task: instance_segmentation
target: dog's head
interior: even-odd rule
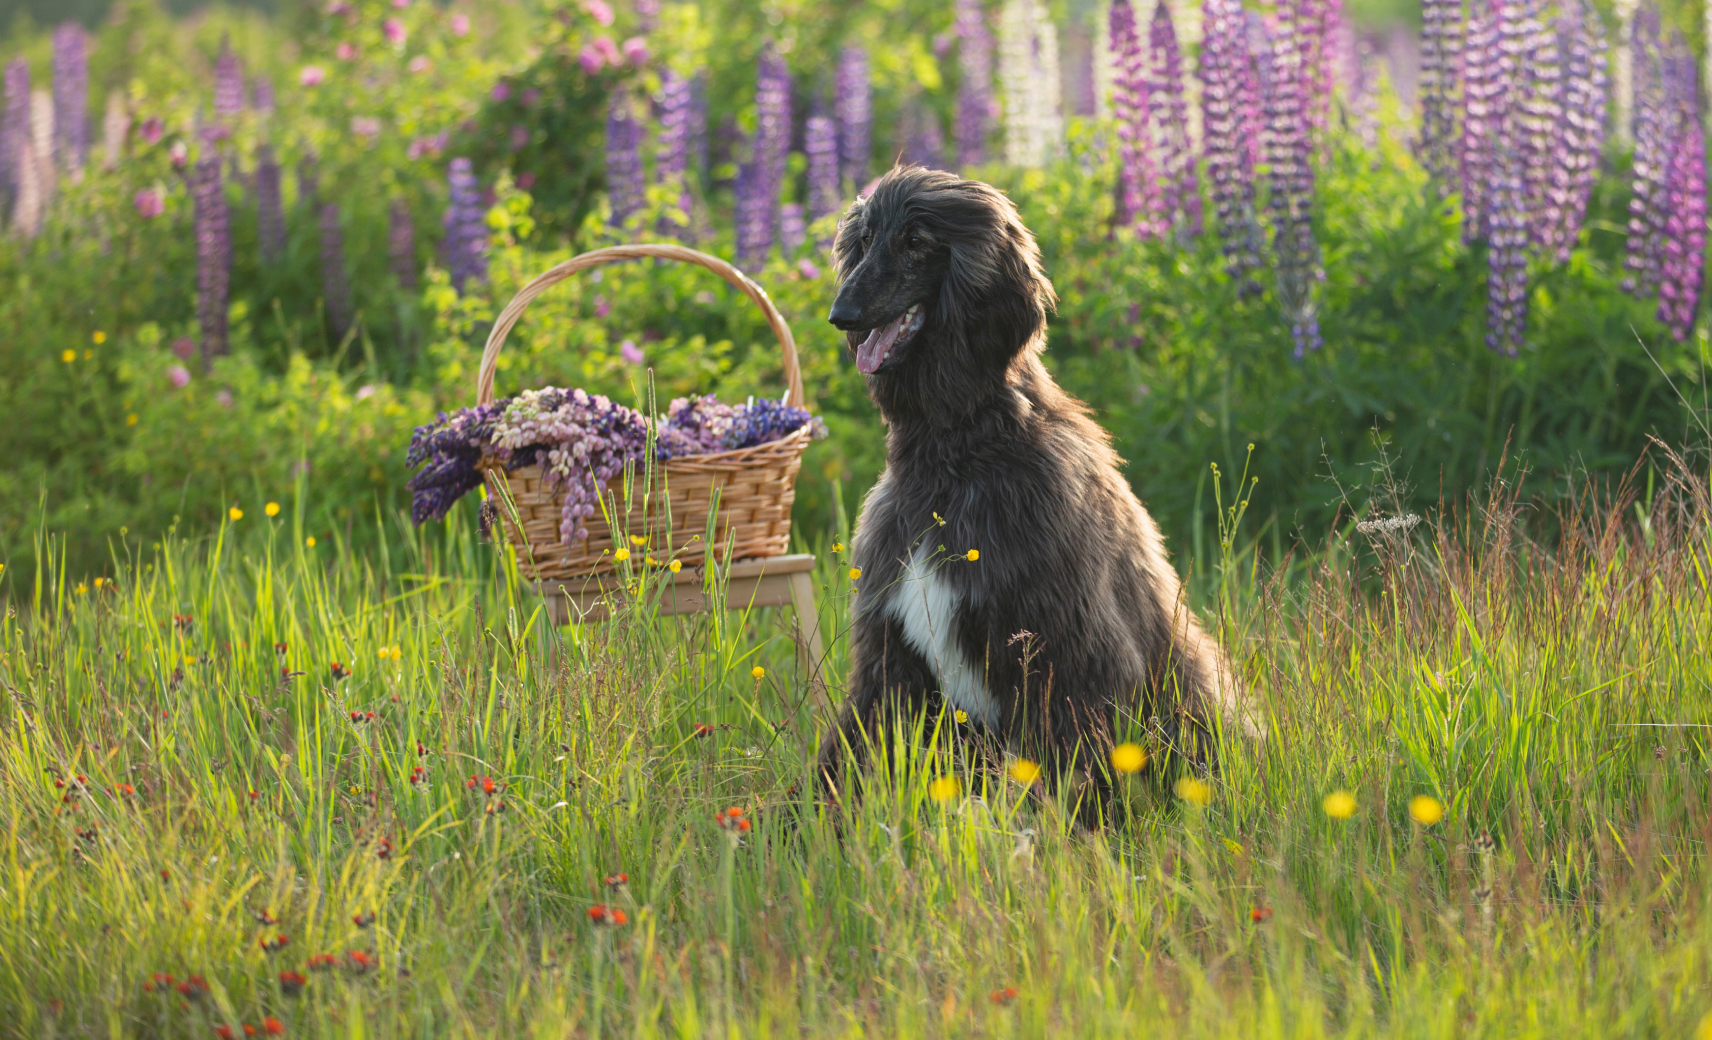
[[[1038,247],[1008,198],[989,185],[918,167],[901,167],[887,173],[868,196],[855,202],[842,219],[834,248],[840,285],[828,319],[847,335],[858,369],[879,381],[908,380],[924,390],[952,395],[1003,378],[1017,355],[1037,341],[1056,296],[1041,269]]]

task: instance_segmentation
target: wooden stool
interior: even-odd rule
[[[811,686],[823,708],[831,709],[823,674],[823,647],[812,577],[815,558],[807,553],[733,562],[723,570],[727,610],[793,605],[801,627]],[[555,624],[604,620],[608,612],[603,597],[624,587],[624,578],[612,574],[582,578],[549,580],[544,590],[548,611]],[[709,609],[702,568],[686,568],[678,573],[660,572],[658,579],[667,583],[659,594],[658,609],[661,615],[700,613]]]

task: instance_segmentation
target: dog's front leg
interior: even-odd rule
[[[938,696],[937,681],[927,661],[907,644],[898,625],[889,618],[858,619],[853,636],[854,663],[849,693],[833,731],[826,735],[819,752],[816,776],[819,798],[836,802],[846,797],[873,752],[878,752],[882,762],[890,764],[892,739],[900,723],[907,724],[917,715],[932,707]]]

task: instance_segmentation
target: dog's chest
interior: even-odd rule
[[[999,707],[986,685],[984,671],[963,652],[956,634],[964,605],[962,595],[938,572],[943,563],[931,560],[925,548],[917,551],[898,582],[890,590],[885,612],[898,623],[907,642],[929,663],[939,681],[941,693],[950,704],[986,726],[996,726],[999,721]]]

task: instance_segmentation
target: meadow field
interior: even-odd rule
[[[49,567],[8,603],[0,663],[5,692],[0,1001],[10,1036],[673,1036],[1700,1037],[1712,1019],[1707,719],[1712,717],[1712,523],[1704,471],[1670,467],[1650,495],[1609,487],[1566,506],[1556,544],[1530,539],[1525,513],[1505,487],[1413,524],[1343,526],[1309,557],[1267,565],[1226,497],[1230,548],[1194,586],[1264,715],[1263,744],[1227,735],[1216,774],[1119,773],[1120,797],[1104,830],[1077,831],[1049,790],[973,762],[955,719],[925,718],[901,769],[874,775],[861,801],[834,813],[796,798],[821,731],[786,610],[659,618],[657,579],[641,570],[610,624],[553,627],[503,551],[454,521],[443,537],[376,515],[374,553],[304,536],[290,509],[248,512],[206,537],[169,536],[86,582]],[[833,545],[819,545],[822,624],[840,630],[852,592]],[[1153,720],[1129,718],[1120,733],[1157,755]],[[841,676],[844,641],[832,640],[828,671]]]

